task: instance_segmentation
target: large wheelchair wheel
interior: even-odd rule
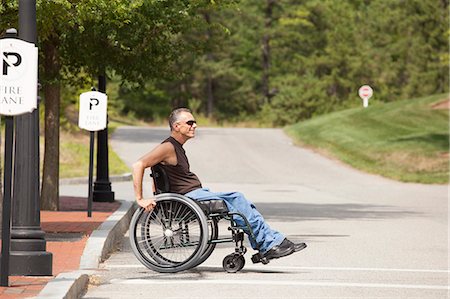
[[[218,236],[218,220],[214,218],[208,221],[208,232],[209,230],[207,246],[204,252],[200,257],[195,265],[196,266],[200,265],[201,264],[207,260],[214,250],[216,246],[216,243],[211,242],[219,237]]]
[[[148,213],[142,208],[136,210],[131,220],[129,232],[131,247],[138,260],[148,268],[155,271],[165,273],[173,273],[189,269],[196,266],[199,262],[207,247],[209,237],[206,217],[198,205],[190,199],[182,195],[170,193],[164,193],[156,196],[157,205],[152,212]]]

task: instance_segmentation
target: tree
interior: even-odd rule
[[[206,116],[208,117],[212,116],[214,108],[214,80],[210,71],[208,71],[206,75],[206,81],[207,105]],[[206,54],[206,58],[208,62],[214,62],[214,57],[211,48],[212,37],[213,33],[210,27],[211,25],[211,14],[208,10],[203,13],[205,21],[208,25],[206,32],[206,41],[208,50]]]
[[[265,103],[269,103],[272,96],[270,89],[270,79],[271,57],[270,44],[272,27],[274,21],[274,17],[273,13],[274,7],[278,2],[275,0],[266,0],[266,5],[264,9],[265,16],[264,21],[264,33],[262,39],[262,70],[263,68],[262,77],[262,86],[264,101]]]
[[[3,170],[1,166],[2,164],[1,162],[2,160],[0,155],[0,215],[4,215],[2,214],[3,202],[3,178],[2,173],[3,175]],[[0,144],[2,144],[1,141],[1,132],[0,135]],[[0,221],[1,221],[2,221],[2,217],[0,217]],[[2,222],[0,222],[1,224]]]
[[[62,68],[61,83],[76,78],[73,74],[92,76],[107,70],[126,80],[121,90],[123,111],[156,118],[166,114],[171,107],[191,104],[206,115],[212,115],[218,120],[244,120],[248,118],[263,120],[266,124],[283,125],[332,111],[360,105],[355,91],[363,84],[371,84],[375,91],[374,100],[388,101],[448,91],[448,0],[431,1],[335,0],[296,0],[196,1],[130,1],[67,1],[59,0],[45,5],[62,5],[70,14],[61,8],[46,10],[53,16],[61,14],[65,23],[60,35],[59,55]]]
[[[315,115],[358,105],[357,90],[362,84],[370,84],[375,90],[375,99],[381,101],[390,101],[442,92],[448,89],[443,82],[448,82],[448,65],[441,62],[448,50],[448,37],[445,33],[448,8],[448,1],[366,1],[362,0],[328,1],[309,0],[300,2],[296,1],[287,1],[283,3],[280,19],[275,25],[271,51],[273,60],[272,81],[279,92],[270,105],[266,106],[264,112],[275,124],[282,125],[311,117]]]
[[[177,59],[179,74],[174,79],[151,81],[151,90],[146,89],[147,99],[157,98],[167,103],[167,107],[188,104],[189,99],[207,115],[213,99],[214,105],[214,117],[219,120],[244,120],[248,118],[265,120],[266,124],[284,125],[333,111],[361,105],[356,91],[362,84],[369,84],[376,90],[373,99],[379,101],[390,101],[448,91],[448,0],[430,1],[341,0],[288,0],[284,1],[268,0],[245,0],[231,9],[208,11],[208,18],[226,28],[227,36],[210,25],[211,34],[205,34],[204,28],[183,37],[189,43],[198,44],[205,39],[210,41],[204,56],[197,51],[185,52]],[[261,105],[261,97],[265,98],[266,104]]]
[[[174,71],[174,65],[179,55],[185,51],[187,46],[179,36],[192,27],[202,26],[203,20],[198,12],[206,8],[213,9],[225,1],[195,1],[189,2],[172,0],[168,1],[120,0],[79,0],[75,1],[61,0],[49,1],[37,0],[39,47],[44,50],[41,54],[40,72],[44,95],[45,115],[45,144],[41,202],[41,210],[58,210],[59,188],[59,117],[61,84],[77,85],[112,70],[124,80],[141,83],[160,76],[169,77]],[[3,0],[1,10],[13,11],[18,8],[9,2]]]
[[[152,79],[139,87],[140,91],[135,87],[125,86],[121,87],[121,97],[125,113],[131,110],[133,106],[148,107],[147,110],[134,111],[136,115],[143,114],[155,119],[154,114],[161,112],[164,117],[171,108],[188,105],[198,112],[202,112],[207,116],[221,118],[221,113],[217,113],[218,110],[224,110],[224,107],[231,108],[229,98],[235,98],[228,95],[233,91],[228,84],[231,78],[236,77],[232,70],[229,48],[225,47],[225,51],[221,51],[221,47],[230,41],[228,27],[222,25],[225,18],[220,12],[236,10],[231,2],[221,7],[204,7],[200,12],[204,23],[199,26],[192,27],[180,37],[181,43],[185,44],[185,51],[175,58],[176,71],[172,77]],[[236,82],[243,78],[235,78]]]

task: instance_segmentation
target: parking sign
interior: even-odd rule
[[[99,131],[105,129],[107,125],[107,95],[103,93],[96,91],[89,91],[91,92],[86,92],[80,95],[79,108],[79,127],[86,130],[91,131]]]
[[[15,38],[4,38],[0,40],[0,114],[3,115],[13,116],[31,112],[37,108],[37,90],[38,68],[38,49],[34,44]]]

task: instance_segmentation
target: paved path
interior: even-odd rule
[[[240,298],[313,298],[317,297],[338,298],[366,298],[371,297],[394,298],[448,298],[448,187],[437,185],[405,184],[360,172],[307,150],[295,147],[280,129],[220,129],[200,128],[196,138],[185,145],[193,172],[198,174],[204,185],[215,191],[241,191],[256,204],[271,226],[283,232],[292,239],[306,241],[309,247],[302,252],[266,265],[252,265],[250,259],[252,251],[247,254],[247,264],[243,271],[235,275],[225,274],[221,268],[221,259],[233,250],[228,243],[219,247],[205,264],[193,270],[177,274],[159,274],[143,268],[131,253],[126,238],[121,252],[113,255],[103,266],[104,270],[99,273],[100,286],[91,289],[84,298],[129,298],[136,296],[143,298],[229,298],[231,293]],[[168,129],[121,127],[114,133],[112,143],[114,149],[129,166],[168,135]],[[149,181],[144,190],[146,194],[151,194]]]

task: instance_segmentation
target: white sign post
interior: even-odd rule
[[[97,91],[89,91],[91,92],[86,92],[80,95],[79,108],[79,127],[86,130],[90,131],[90,151],[89,174],[88,207],[88,217],[92,217],[92,210],[93,192],[92,188],[93,182],[93,167],[94,145],[94,132],[105,129],[107,125],[107,95]]]
[[[368,85],[365,85],[361,86],[358,92],[359,95],[363,101],[363,106],[364,108],[368,107],[368,103],[370,98],[373,94],[373,92],[372,88]]]
[[[38,68],[38,49],[34,44],[15,38],[4,38],[0,40],[0,114],[10,116],[18,115],[32,112],[37,106],[37,90]]]

